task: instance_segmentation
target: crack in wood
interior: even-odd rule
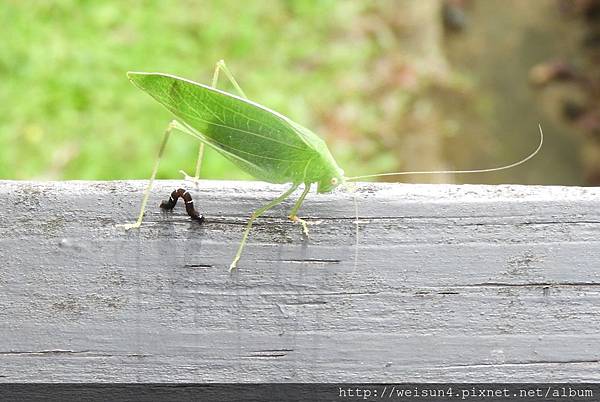
[[[256,261],[265,262],[276,262],[280,263],[303,264],[338,264],[342,261],[338,259],[321,259],[315,258],[313,259],[289,259],[275,260],[261,259]]]
[[[285,357],[289,352],[293,352],[295,349],[265,349],[261,350],[251,351],[249,355],[242,357],[245,358],[250,358],[267,359]]]
[[[284,348],[280,349],[261,349],[253,351],[252,352],[252,353],[275,352],[293,352],[294,350],[295,349],[287,348]]]
[[[503,216],[489,215],[454,215],[438,216],[416,215],[405,216],[401,215],[393,216],[358,216],[359,223],[368,223],[371,221],[396,221],[401,220],[408,223],[412,221],[425,221],[429,224],[435,224],[434,220],[445,221],[444,225],[447,225],[447,221],[453,221],[452,226],[483,226],[487,225],[494,226],[540,225],[571,224],[600,224],[600,220],[575,220],[571,219],[565,220],[527,220],[515,222],[502,222],[502,218],[526,218],[526,215],[507,215]],[[356,216],[348,217],[342,216],[338,217],[324,216],[303,216],[302,218],[308,221],[320,220],[330,222],[346,221],[352,223],[356,223]],[[224,215],[217,219],[210,220],[214,223],[242,225],[247,223],[242,220],[245,218],[237,215]],[[289,221],[282,218],[281,216],[270,215],[261,217],[262,222],[257,222],[256,225],[275,224],[289,224]],[[489,222],[459,222],[462,220],[476,220],[489,219]]]
[[[8,356],[13,355],[76,355],[87,354],[91,352],[88,350],[79,351],[69,350],[54,349],[55,350],[26,351],[0,351],[0,355]]]
[[[509,366],[543,365],[546,364],[579,364],[596,363],[600,363],[599,359],[574,359],[570,360],[544,360],[534,361],[512,362],[490,363],[469,364],[459,365],[435,366],[442,369],[483,368]]]
[[[452,285],[447,287],[462,287],[466,288],[481,287],[575,287],[588,286],[593,287],[600,286],[600,283],[596,282],[543,282],[519,283],[490,282],[489,282],[485,282],[481,283],[474,284]]]
[[[141,358],[150,357],[153,355],[149,354],[131,353],[123,355],[113,354],[109,353],[95,352],[88,350],[83,350],[79,351],[71,350],[54,349],[50,350],[30,351],[0,351],[0,356],[73,356],[96,357],[128,357]]]
[[[211,268],[214,266],[211,264],[184,264],[184,267],[187,268]]]

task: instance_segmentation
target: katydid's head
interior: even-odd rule
[[[317,183],[317,193],[325,193],[333,191],[337,187],[345,182],[344,171],[338,168],[335,173],[336,174],[329,175],[321,180]]]

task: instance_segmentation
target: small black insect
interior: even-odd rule
[[[177,201],[180,197],[184,200],[187,212],[190,217],[194,220],[198,221],[199,223],[203,223],[205,219],[203,215],[198,212],[194,207],[191,195],[188,191],[182,188],[180,188],[172,192],[168,200],[161,203],[160,207],[165,210],[171,210],[176,206]]]

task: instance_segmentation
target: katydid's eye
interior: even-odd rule
[[[334,177],[334,178],[331,179],[331,184],[335,186],[336,185],[338,184],[338,179]]]

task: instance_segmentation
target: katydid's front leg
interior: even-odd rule
[[[127,230],[140,227],[142,222],[150,192],[158,170],[161,159],[167,144],[168,140],[173,129],[178,128],[179,125],[177,121],[173,120],[169,124],[167,128],[164,133],[163,138],[159,150],[158,155],[153,168],[152,173],[144,193],[138,218],[136,222],[131,224],[120,224],[116,226],[121,227]]]
[[[242,97],[247,99],[247,97],[235,79],[233,75],[227,67],[224,60],[219,60],[216,64],[213,76],[211,85],[213,88],[217,88],[219,73],[222,70],[225,75],[237,91]],[[200,143],[198,152],[198,156],[195,169],[195,176],[193,177],[189,176],[185,171],[181,170],[180,169],[180,173],[184,175],[184,180],[188,180],[193,182],[198,183],[204,152],[205,143]]]
[[[241,241],[236,254],[233,261],[230,265],[230,272],[236,269],[237,263],[239,261],[252,226],[253,222],[265,212],[271,208],[279,204],[289,197],[298,187],[298,184],[293,184],[291,188],[285,192],[280,196],[259,209],[253,212],[247,224]]]
[[[303,202],[305,198],[309,192],[311,187],[311,183],[305,183],[305,188],[303,192],[293,207],[288,217],[292,222],[296,222],[301,224],[303,228],[303,232],[308,238],[309,234],[307,224],[305,220],[301,219],[296,215]]]

